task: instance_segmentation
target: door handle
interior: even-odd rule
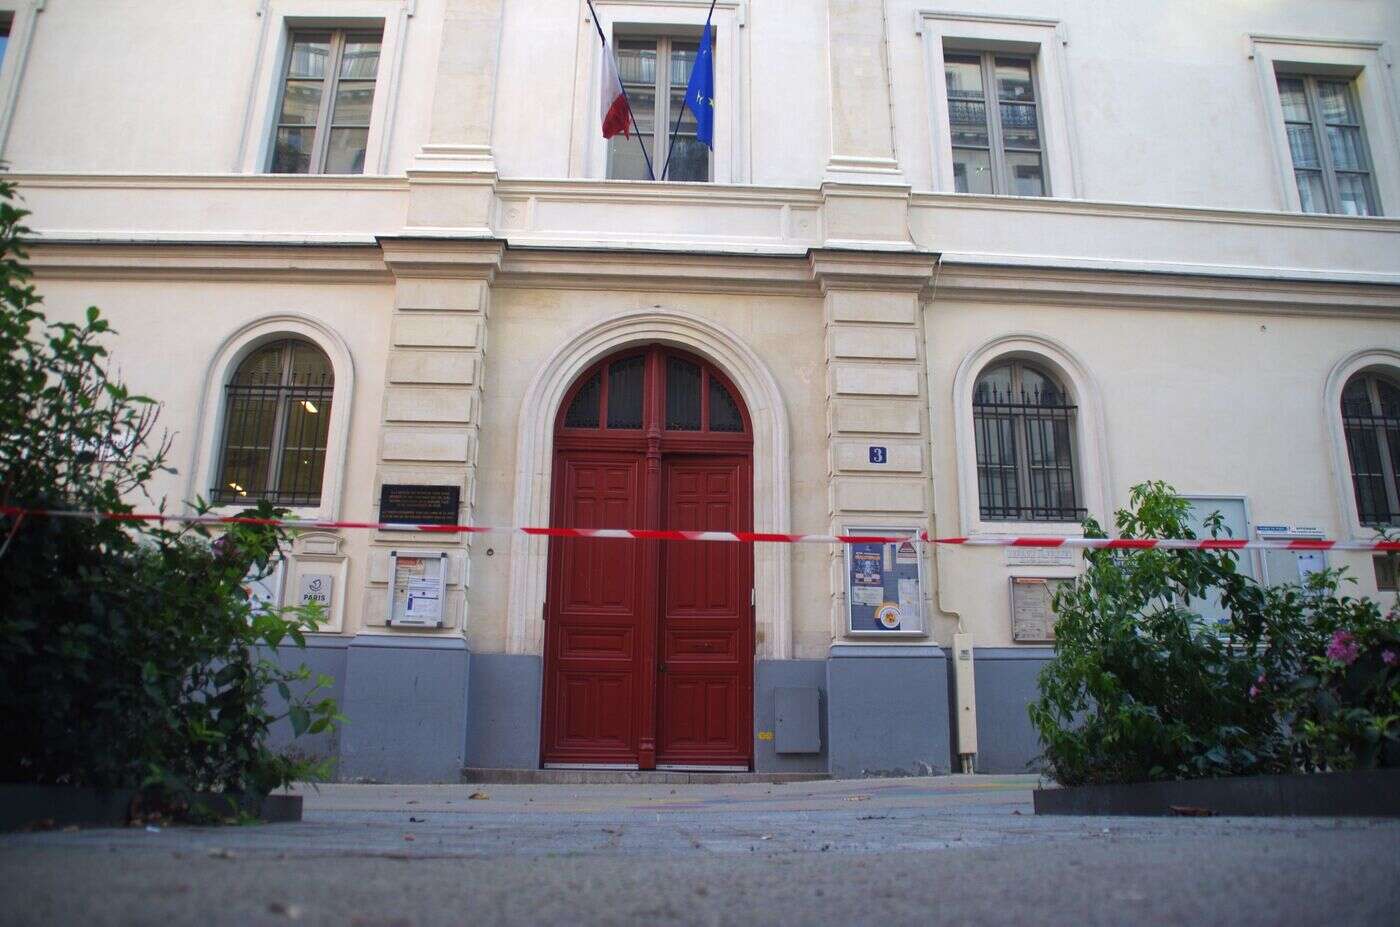
[[[658,672],[664,673],[667,669],[666,664],[662,662],[658,664]]]

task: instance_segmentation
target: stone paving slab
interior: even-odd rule
[[[1389,923],[1400,904],[1400,821],[1263,818],[1035,818],[1030,807],[1034,776],[961,777],[730,785],[562,785],[327,786],[305,790],[304,822],[243,827],[101,830],[0,835],[0,924],[388,924],[489,923],[566,924],[931,923],[1198,924]]]

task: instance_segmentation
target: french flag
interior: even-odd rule
[[[630,108],[620,79],[612,50],[605,44],[603,48],[603,66],[600,73],[602,82],[600,94],[603,138],[609,139],[620,133],[630,139]]]

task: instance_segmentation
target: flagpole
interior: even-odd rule
[[[679,109],[668,147],[667,155],[663,166],[662,181],[666,180],[669,168],[669,164],[685,108],[684,101]],[[718,0],[712,0],[705,24],[705,28],[710,27],[712,15]],[[667,84],[668,100],[669,102],[669,75]],[[693,65],[692,70],[693,73],[695,64]]]
[[[640,130],[624,84],[619,77],[618,84],[620,88],[631,119],[633,130],[641,147],[648,170],[649,176],[652,181],[656,180],[653,166]],[[586,0],[594,24],[602,43],[604,53],[609,54],[605,35],[598,16],[591,0]]]

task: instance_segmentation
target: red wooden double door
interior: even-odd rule
[[[546,765],[612,765],[640,767],[750,767],[752,756],[753,620],[752,599],[752,544],[612,539],[554,539],[550,541],[541,758]],[[706,361],[669,348],[654,346],[615,354],[583,375],[564,399],[555,432],[552,521],[555,526],[671,530],[750,530],[752,522],[752,432],[749,417],[732,384]]]

